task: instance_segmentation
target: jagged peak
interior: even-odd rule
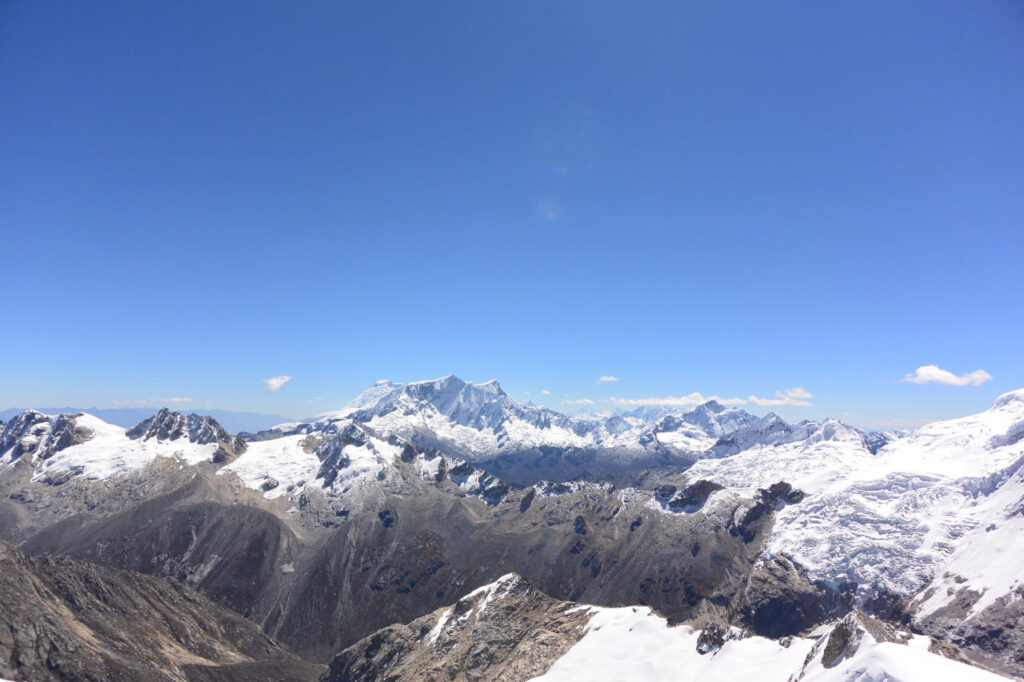
[[[164,407],[125,432],[129,438],[147,440],[154,438],[159,441],[174,440],[184,437],[193,443],[204,444],[230,439],[230,435],[212,416],[193,413],[187,415]]]
[[[482,383],[476,383],[469,381],[463,379],[454,374],[450,374],[436,379],[411,382],[403,386],[407,388],[420,387],[431,387],[446,391],[471,390],[478,390],[501,395],[506,395],[497,379],[492,379]]]

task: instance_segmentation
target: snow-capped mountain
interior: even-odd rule
[[[141,469],[157,458],[172,458],[191,465],[206,462],[221,463],[229,461],[247,448],[243,439],[231,436],[213,418],[178,413],[163,409],[130,429],[114,426],[88,414],[46,415],[33,410],[22,412],[7,422],[0,433],[0,465],[15,465],[23,461],[32,468],[34,479],[62,480],[68,476],[80,476],[92,479],[109,479]]]
[[[893,434],[866,433],[833,419],[789,424],[775,414],[759,417],[712,402],[684,411],[570,416],[513,401],[495,381],[477,385],[450,377],[411,384],[379,383],[342,410],[240,439],[209,418],[161,411],[127,430],[86,415],[21,412],[0,428],[0,526],[9,542],[31,537],[33,551],[51,551],[177,577],[217,595],[233,585],[223,561],[270,561],[238,609],[259,602],[263,618],[277,618],[271,606],[284,594],[293,620],[273,632],[323,655],[388,622],[420,616],[475,585],[514,569],[558,596],[612,605],[648,603],[675,619],[699,619],[711,613],[770,637],[800,633],[855,606],[958,644],[977,660],[1005,671],[1023,673],[1024,628],[1007,627],[1024,619],[1024,544],[1024,390],[1005,394],[983,413]],[[658,465],[652,484],[614,488],[602,472]],[[320,584],[347,586],[338,611],[325,614],[307,605],[336,597],[318,592]],[[152,520],[155,507],[132,506],[170,493],[190,502]],[[64,523],[91,528],[90,533],[67,532]],[[176,529],[173,543],[155,529]],[[511,482],[499,475],[506,470],[520,475]],[[566,480],[584,470],[590,480]]]
[[[345,408],[323,414],[307,428],[321,430],[338,421],[353,421],[366,424],[377,432],[395,434],[421,446],[435,448],[484,467],[514,483],[529,484],[543,479],[562,480],[667,464],[686,465],[712,451],[719,439],[758,420],[742,409],[725,407],[714,400],[687,410],[645,407],[628,413],[567,416],[554,410],[514,401],[495,380],[478,385],[449,375],[437,380],[400,384],[388,381],[377,382]],[[287,431],[300,426],[294,423],[281,425],[278,430]]]
[[[989,497],[1006,485],[1014,486],[1014,477],[1024,464],[1024,444],[1019,439],[1024,430],[1024,390],[1001,396],[988,411],[965,418],[929,424],[874,451],[859,432],[833,420],[806,422],[791,428],[770,415],[757,423],[754,428],[767,427],[748,441],[744,430],[732,435],[728,456],[698,461],[687,473],[693,478],[706,479],[731,489],[763,487],[784,479],[808,495],[801,508],[780,511],[768,552],[788,554],[810,570],[813,575],[837,583],[846,582],[910,593],[926,585],[937,566],[944,564],[967,533],[981,525]],[[1024,545],[1020,546],[1020,558],[1024,562]]]

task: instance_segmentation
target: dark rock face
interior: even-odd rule
[[[830,612],[830,599],[826,592],[810,583],[802,570],[784,557],[777,557],[756,567],[751,574],[742,596],[742,602],[738,614],[741,621],[757,634],[774,638],[799,633],[825,620]]]
[[[585,634],[583,626],[589,618],[585,609],[571,610],[572,604],[553,599],[535,589],[519,576],[511,574],[463,598],[450,607],[437,610],[406,625],[390,625],[357,642],[337,655],[323,678],[324,682],[436,679],[525,681],[543,673]]]
[[[31,558],[0,542],[0,676],[12,679],[53,680],[77,679],[84,680],[315,680],[321,668],[301,661],[240,616],[214,604],[181,583],[65,560]]]
[[[855,654],[865,631],[858,626],[857,612],[851,612],[834,627],[829,635],[822,654],[822,665],[827,668],[832,668]]]

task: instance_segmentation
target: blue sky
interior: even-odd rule
[[[136,404],[179,396],[190,410],[205,406],[303,416],[340,405],[376,379],[416,380],[454,373],[474,381],[498,378],[511,394],[567,410],[566,400],[657,399],[690,395],[769,399],[796,386],[813,397],[775,408],[788,418],[834,415],[862,425],[947,417],[984,409],[998,393],[1024,386],[1024,4],[1005,2],[790,2],[784,3],[422,2],[6,2],[0,8],[0,219],[3,241],[0,406]],[[981,369],[992,378],[961,386],[899,381],[926,364],[961,376]],[[269,394],[265,378],[293,377]]]

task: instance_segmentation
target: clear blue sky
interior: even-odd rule
[[[1024,8],[1020,2],[461,2],[32,2],[0,3],[0,228],[3,238],[0,405],[111,405],[174,397],[193,398],[185,404],[303,416],[342,404],[375,379],[414,380],[454,373],[474,381],[498,378],[510,393],[569,410],[564,400],[679,396],[766,397],[795,386],[813,395],[812,406],[779,408],[788,419],[832,414],[860,424],[954,416],[985,408],[998,393],[1024,386]],[[983,369],[994,378],[978,386],[900,383],[905,374],[932,363],[956,375]],[[264,378],[293,376],[275,393],[264,392]]]

